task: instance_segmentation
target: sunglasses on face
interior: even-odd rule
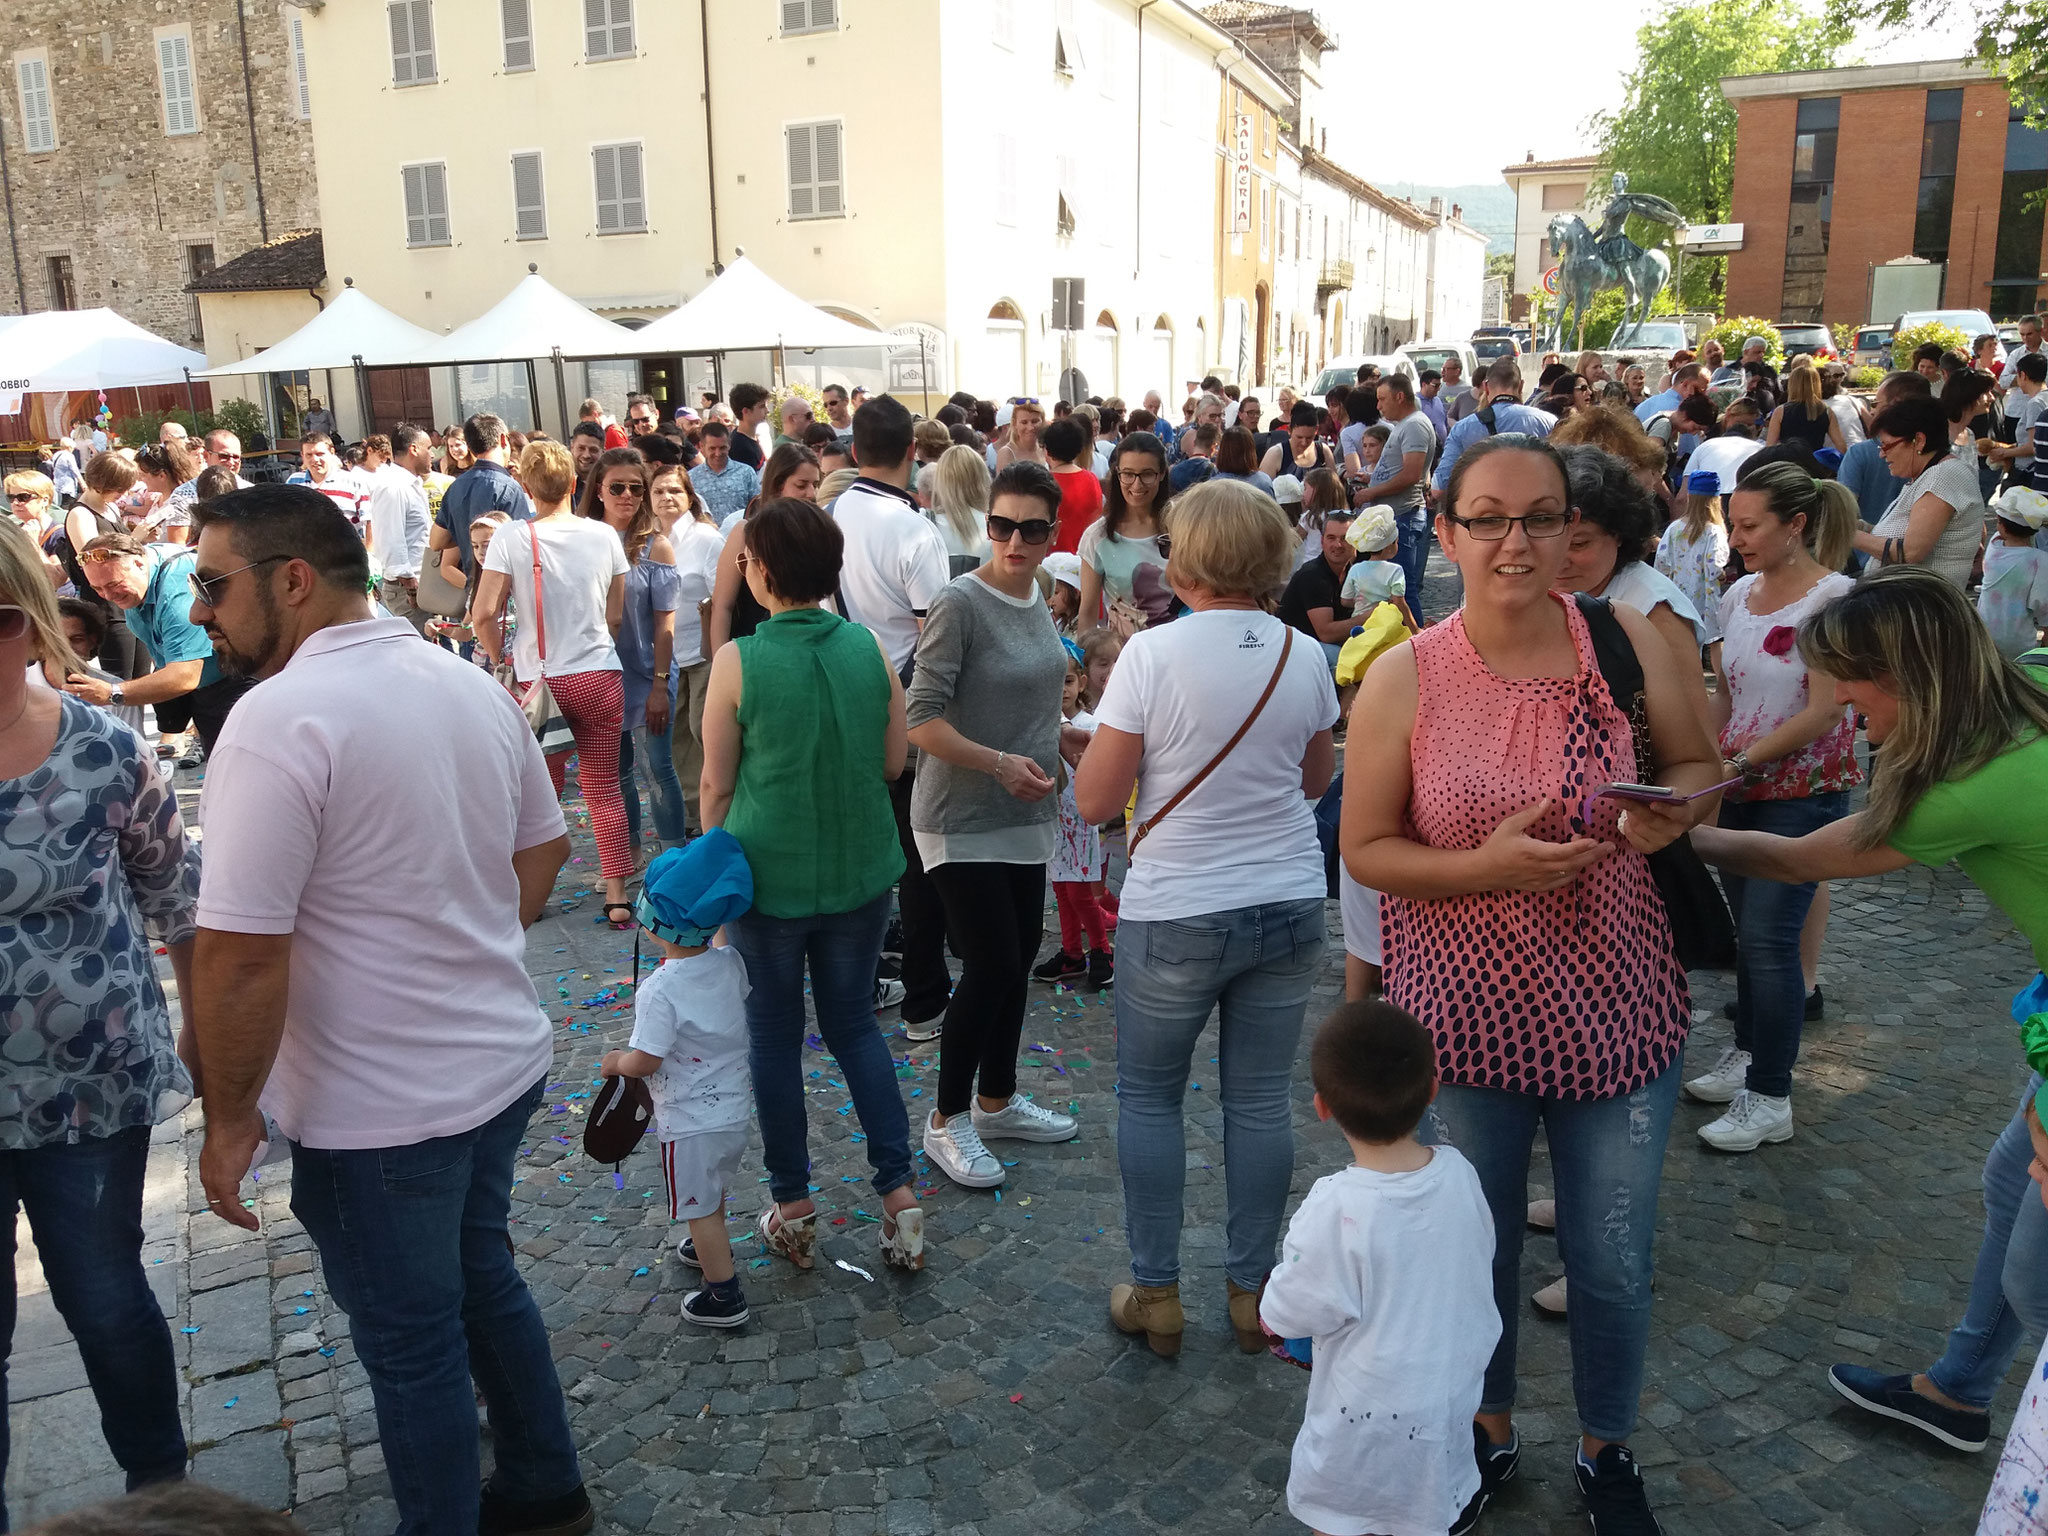
[[[218,598],[217,593],[224,583],[235,575],[292,557],[286,556],[274,556],[263,558],[222,574],[202,579],[194,573],[188,575],[188,581],[194,600],[210,609],[217,606]]]
[[[30,492],[22,492],[18,493],[7,493],[7,500],[13,503],[28,503],[42,499],[39,494]]]
[[[627,419],[631,425],[651,428],[657,424],[655,418],[647,416],[631,416]]]
[[[26,610],[16,605],[0,605],[0,642],[9,642],[21,639],[30,630],[30,619]]]
[[[1054,523],[1045,519],[1031,519],[1019,521],[991,514],[986,520],[988,535],[992,543],[1004,543],[1020,535],[1027,545],[1036,546],[1046,543],[1054,532]]]
[[[640,482],[613,482],[604,485],[603,490],[605,494],[616,497],[631,496],[636,498],[645,493],[645,488]]]

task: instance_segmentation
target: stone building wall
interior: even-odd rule
[[[67,259],[75,307],[106,306],[167,339],[199,346],[199,307],[183,288],[208,257],[217,266],[288,230],[317,226],[318,208],[310,123],[301,117],[290,20],[308,14],[276,0],[11,0],[7,35],[0,47],[0,129],[12,207],[0,216],[0,313],[34,312],[61,306],[62,261]],[[167,103],[159,66],[159,40],[181,29],[188,38],[196,129],[167,133]],[[46,58],[56,142],[54,150],[29,151],[21,65],[38,56]],[[246,94],[241,26],[247,28]]]

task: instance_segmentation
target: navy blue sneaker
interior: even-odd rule
[[[1518,1472],[1520,1451],[1518,1433],[1505,1445],[1493,1445],[1482,1426],[1475,1422],[1473,1426],[1475,1457],[1481,1480],[1480,1487],[1449,1528],[1449,1536],[1465,1536],[1474,1529],[1489,1501]]]
[[[1663,1536],[1663,1529],[1649,1508],[1641,1475],[1627,1446],[1609,1443],[1601,1449],[1590,1471],[1576,1453],[1573,1462],[1576,1483],[1588,1504],[1594,1536]]]
[[[694,1245],[694,1239],[686,1236],[678,1247],[678,1256],[682,1263],[701,1272],[703,1267]]]
[[[1848,1401],[1868,1411],[1918,1428],[1949,1447],[1968,1452],[1982,1451],[1988,1442],[1990,1427],[1989,1413],[1952,1409],[1919,1394],[1912,1387],[1912,1375],[1885,1375],[1856,1365],[1836,1364],[1829,1369],[1828,1380],[1836,1392]]]
[[[742,1293],[735,1286],[727,1296],[720,1296],[714,1288],[708,1286],[704,1289],[690,1292],[681,1303],[681,1315],[685,1321],[712,1328],[736,1328],[747,1322],[750,1315]]]

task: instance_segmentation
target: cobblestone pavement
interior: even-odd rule
[[[577,828],[577,855],[529,946],[530,966],[559,1029],[556,1067],[515,1190],[515,1242],[551,1331],[587,1475],[607,1529],[820,1536],[1295,1531],[1282,1494],[1306,1384],[1296,1371],[1232,1347],[1219,1268],[1223,1196],[1212,1034],[1198,1051],[1188,1102],[1187,1348],[1165,1363],[1108,1325],[1105,1292],[1126,1270],[1114,1149],[1113,1040],[1108,1000],[1034,991],[1022,1086],[1079,1116],[1083,1133],[1070,1145],[1018,1149],[1002,1196],[928,1187],[930,1268],[912,1279],[883,1270],[859,1132],[826,1056],[809,1056],[822,1260],[809,1275],[766,1261],[751,1236],[737,1242],[754,1321],[733,1335],[684,1328],[676,1309],[690,1278],[673,1257],[652,1144],[627,1163],[622,1188],[573,1147],[595,1059],[627,1034],[630,1008],[611,999],[630,973],[631,938],[599,925],[588,827]],[[1823,1379],[1835,1359],[1912,1370],[1931,1360],[1962,1304],[1981,1226],[1978,1167],[2024,1080],[2006,1002],[2032,968],[2023,942],[1958,873],[1916,869],[1837,890],[1823,974],[1829,1017],[1809,1028],[1795,1093],[1798,1137],[1745,1158],[1707,1154],[1692,1133],[1712,1112],[1688,1103],[1677,1112],[1661,1207],[1658,1292],[1638,1453],[1671,1533],[1968,1533],[2000,1445],[1968,1457],[1841,1405]],[[196,1109],[159,1131],[148,1192],[149,1263],[177,1337],[197,1477],[296,1512],[310,1532],[386,1533],[394,1524],[368,1388],[303,1231],[290,1219],[285,1169],[251,1187],[265,1227],[259,1239],[203,1214]],[[24,1227],[7,1491],[17,1525],[119,1489],[74,1352],[47,1302]],[[1568,1467],[1573,1432],[1565,1328],[1529,1314],[1522,1328],[1523,1471],[1481,1527],[1502,1536],[1584,1530]],[[1342,1161],[1343,1143],[1312,1116],[1305,1067],[1296,1074],[1297,1196]],[[1694,1071],[1721,1048],[1729,977],[1695,978]],[[907,1056],[900,1073],[915,1123],[936,1082],[935,1046]],[[1557,1274],[1554,1242],[1531,1236],[1524,1282],[1532,1290]],[[737,1239],[759,1206],[757,1147],[731,1210]],[[1334,943],[1310,1022],[1341,997],[1342,953]],[[2030,1341],[1994,1412],[2002,1428],[2035,1343]]]

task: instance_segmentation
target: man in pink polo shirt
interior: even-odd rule
[[[418,639],[405,620],[375,618],[366,595],[367,555],[345,512],[314,486],[253,487],[216,500],[196,551],[192,609],[224,669],[258,679],[216,744],[201,810],[206,840],[192,993],[207,1130],[200,1171],[212,1211],[245,1228],[258,1224],[238,1198],[269,1115],[291,1146],[294,1213],[312,1237],[369,1379],[402,1530],[578,1534],[593,1524],[544,1324],[513,1260],[507,1225],[514,1156],[548,1079],[553,1035],[524,967],[524,927],[537,918],[570,845],[542,755],[521,711],[485,673]],[[496,1436],[496,1472],[480,1494],[475,1392],[480,1389]]]

